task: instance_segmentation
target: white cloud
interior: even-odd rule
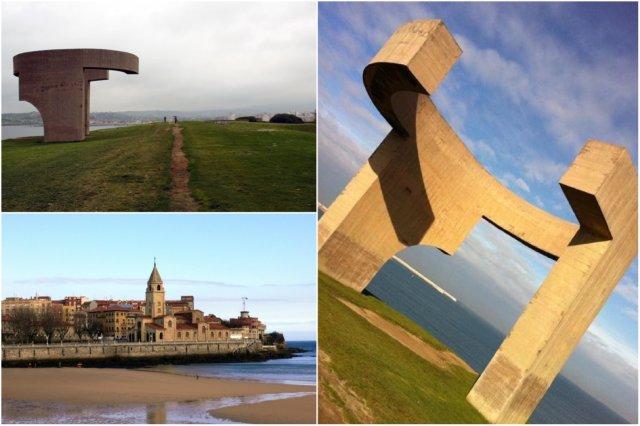
[[[514,182],[519,188],[527,192],[530,192],[530,189],[526,182],[522,179],[520,178],[516,178],[516,179]]]
[[[538,182],[545,183],[556,184],[568,168],[569,166],[547,157],[536,156],[522,163],[522,167],[524,171],[525,176]]]
[[[461,34],[456,36],[463,48],[461,63],[469,70],[469,75],[487,85],[500,88],[516,103],[525,103],[541,116],[549,131],[556,139],[556,143],[574,154],[591,137],[618,143],[633,149],[635,145],[635,133],[629,129],[621,130],[617,124],[617,114],[634,107],[637,90],[637,73],[630,71],[636,68],[626,57],[614,58],[610,55],[606,58],[580,58],[557,39],[529,25],[520,16],[501,16],[502,25],[495,32],[496,37],[519,53],[519,59],[509,58],[495,49],[479,47]]]
[[[596,320],[589,328],[585,334],[584,339],[591,343],[590,350],[599,363],[605,366],[610,366],[611,362],[607,355],[615,355],[626,364],[637,372],[637,364],[638,358],[637,351],[626,344],[616,337],[607,329]],[[597,354],[598,350],[604,351],[607,354]]]
[[[506,173],[498,178],[503,185],[510,187],[514,185],[518,188],[528,193],[532,191],[529,186],[521,177],[517,177],[510,173]]]
[[[321,107],[318,113],[319,120],[318,133],[318,144],[319,156],[326,157],[328,161],[338,163],[339,168],[345,171],[349,174],[353,174],[363,165],[369,155],[363,150],[359,144],[355,142],[351,136],[349,136],[340,123],[334,116],[330,109]]]
[[[637,316],[638,294],[638,281],[633,281],[630,277],[626,276],[616,285],[615,293],[619,295],[629,303],[636,306],[636,314]]]
[[[476,268],[489,276],[497,288],[508,297],[521,309],[531,298],[544,279],[553,262],[523,245],[492,225],[482,219],[465,241],[457,254]]]

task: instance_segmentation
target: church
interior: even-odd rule
[[[147,282],[144,309],[144,314],[138,315],[135,323],[135,327],[130,330],[128,340],[139,342],[200,342],[243,339],[243,338],[262,339],[266,328],[257,318],[250,317],[247,310],[242,311],[240,317],[224,322],[214,315],[206,315],[200,310],[193,308],[192,302],[187,310],[182,305],[174,307],[165,301],[165,290],[164,285],[154,260],[153,269]]]

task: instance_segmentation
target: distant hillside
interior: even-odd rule
[[[31,112],[27,113],[2,113],[2,126],[17,125],[29,125],[42,126],[42,120],[40,114],[37,112]]]
[[[242,108],[235,110],[214,110],[192,111],[161,110],[153,111],[129,111],[107,112],[94,112],[90,113],[90,124],[95,125],[122,124],[138,124],[163,121],[165,116],[169,122],[176,115],[180,121],[205,120],[216,120],[225,119],[234,120],[238,114],[255,116],[260,121],[268,121],[275,114],[281,113],[278,111],[271,111],[265,112]],[[27,113],[2,113],[2,126],[22,125],[42,126],[42,120],[39,113],[34,111]],[[315,122],[315,112],[308,112],[293,112],[292,114],[300,118],[305,122]]]

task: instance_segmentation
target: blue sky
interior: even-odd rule
[[[242,296],[248,297],[247,306],[252,315],[258,315],[267,325],[269,331],[282,330],[288,339],[315,339],[316,321],[316,307],[315,214],[280,215],[274,214],[181,214],[152,214],[118,215],[75,214],[22,215],[4,214],[2,224],[3,235],[2,296],[32,296],[36,293],[58,298],[68,295],[82,295],[92,298],[144,299],[145,286],[155,258],[169,298],[178,298],[182,295],[194,295],[196,308],[226,318],[239,315]]]
[[[575,222],[575,218],[557,183],[587,139],[598,139],[626,146],[637,166],[637,4],[633,3],[323,3],[319,4],[319,199],[328,206],[390,130],[367,96],[361,81],[363,68],[400,23],[415,19],[442,19],[463,49],[463,54],[433,97],[436,106],[482,164],[514,192],[551,213]],[[409,248],[401,256],[456,295],[461,302],[506,333],[540,284],[554,263],[509,238],[486,223],[480,222],[457,254],[451,258],[427,247]],[[636,259],[566,365],[563,374],[634,423],[637,419],[637,320],[638,292]],[[495,299],[500,300],[502,309],[496,310]]]

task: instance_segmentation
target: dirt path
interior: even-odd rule
[[[199,204],[193,199],[188,184],[190,176],[188,169],[188,160],[182,149],[183,143],[182,128],[177,125],[173,125],[173,134],[174,138],[171,159],[171,173],[172,179],[170,196],[171,194],[170,207],[170,211],[196,211],[200,210]]]
[[[442,369],[446,369],[451,365],[456,365],[461,367],[470,372],[475,373],[473,369],[455,354],[449,351],[445,351],[434,348],[416,336],[408,332],[401,327],[389,321],[372,311],[360,307],[339,297],[338,300],[365,319],[374,326],[407,348],[427,361]]]

